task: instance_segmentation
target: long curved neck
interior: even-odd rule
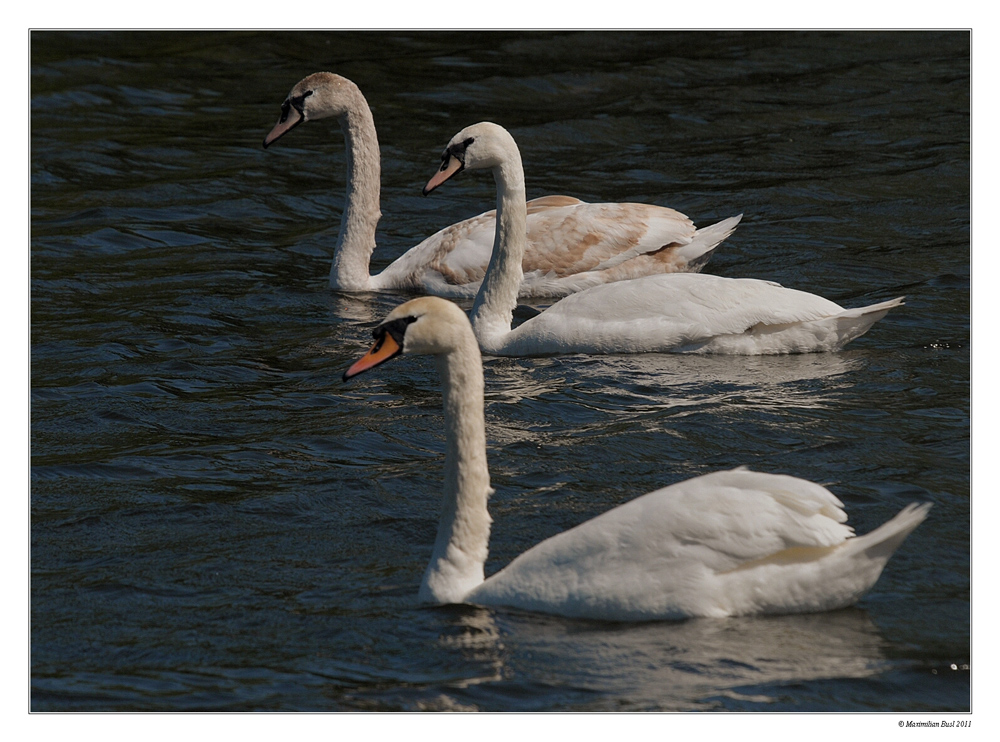
[[[420,589],[419,598],[425,602],[448,603],[461,603],[467,594],[484,581],[484,565],[487,558],[491,519],[487,510],[487,501],[491,492],[486,455],[484,411],[484,387],[481,357],[473,336],[468,336],[468,341],[451,353],[436,357],[443,387],[446,446],[444,496],[435,546]]]
[[[346,142],[347,172],[345,206],[330,274],[330,284],[332,288],[354,291],[367,290],[370,282],[369,269],[370,258],[375,246],[375,234],[380,215],[380,157],[377,136],[372,114],[362,94],[358,91],[358,99],[339,120]]]
[[[515,150],[498,166],[493,168],[497,189],[497,214],[495,238],[492,255],[480,290],[475,300],[470,316],[476,337],[484,351],[489,352],[500,347],[504,338],[510,331],[520,285],[523,279],[522,261],[526,247],[526,196],[523,170],[519,153]]]

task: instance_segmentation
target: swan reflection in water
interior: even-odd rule
[[[521,359],[496,358],[484,359],[489,440],[498,445],[521,443],[552,445],[580,436],[603,438],[623,434],[623,425],[633,433],[644,431],[675,435],[676,418],[702,412],[712,416],[715,430],[730,434],[739,429],[739,418],[751,412],[759,425],[774,427],[780,436],[825,424],[825,410],[835,408],[842,396],[853,388],[854,373],[866,365],[863,353],[841,353],[756,357],[683,356],[659,354]],[[558,430],[551,426],[552,419],[559,419]]]
[[[524,694],[522,682],[528,678],[534,687],[550,687],[567,701],[563,710],[571,710],[574,695],[591,710],[601,710],[595,695],[608,697],[609,710],[646,710],[679,711],[737,708],[764,710],[777,700],[783,686],[800,682],[871,678],[887,670],[891,664],[887,656],[889,645],[864,609],[852,608],[819,614],[711,619],[625,624],[589,621],[468,606],[452,606],[431,609],[446,624],[437,642],[442,649],[455,652],[472,673],[438,701],[441,708],[491,710],[490,695]],[[619,699],[630,699],[624,708]]]
[[[513,405],[524,400],[540,400],[546,395],[579,395],[589,406],[604,405],[614,412],[642,411],[669,406],[717,401],[737,390],[751,402],[796,407],[824,407],[830,402],[829,395],[851,387],[851,379],[838,379],[865,367],[864,351],[756,356],[726,356],[653,353],[648,354],[543,356],[526,359],[483,356],[487,379],[487,402]],[[357,329],[374,326],[398,303],[399,297],[388,295],[333,293],[330,314],[345,326],[336,332],[349,347],[343,357],[352,359],[354,350],[368,346],[368,334]],[[532,308],[520,306],[514,322],[532,316]],[[467,312],[471,302],[456,302]]]
[[[615,412],[690,404],[693,398],[708,403],[737,389],[752,402],[798,407],[827,406],[829,394],[851,387],[851,379],[837,379],[865,367],[864,351],[843,351],[839,353],[820,353],[744,356],[689,355],[668,353],[546,356],[523,359],[483,355],[488,401],[515,404],[523,400],[538,400],[545,395],[578,393],[588,398],[595,389],[601,393],[588,404],[606,404]],[[341,326],[337,333],[349,347],[343,357],[352,358],[354,350],[368,347],[367,333],[356,330],[374,326],[400,301],[398,296],[371,293],[351,294],[337,292],[331,296],[331,314]],[[538,313],[523,304],[515,314],[515,324]],[[472,303],[459,300],[458,304],[467,312]],[[813,381],[823,384],[796,384]]]
[[[599,390],[602,397],[621,400],[621,406],[677,404],[683,398],[738,389],[764,402],[799,405],[825,404],[827,393],[851,386],[849,381],[836,379],[864,366],[863,356],[844,352],[837,354],[808,354],[732,357],[659,354],[590,356],[578,355],[524,359],[483,357],[488,376],[488,400],[514,404],[525,399],[537,399],[542,395],[577,390],[584,392]],[[821,380],[823,384],[795,387],[795,383]]]
[[[341,292],[331,293],[330,317],[339,325],[343,325],[343,335],[345,340],[357,341],[359,348],[364,344],[365,338],[356,338],[358,326],[371,326],[375,324],[393,307],[399,302],[399,297],[383,297],[373,293],[352,294]]]

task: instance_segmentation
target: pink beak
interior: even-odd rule
[[[462,169],[464,166],[462,162],[453,156],[449,156],[448,160],[444,162],[439,170],[428,182],[423,191],[423,195],[427,195]]]
[[[263,147],[266,148],[275,141],[303,121],[303,117],[295,107],[289,106],[288,114],[284,119],[279,121],[265,138],[263,142]]]

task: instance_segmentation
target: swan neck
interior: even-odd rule
[[[330,275],[331,287],[344,290],[357,291],[368,289],[370,284],[369,263],[375,244],[376,227],[380,218],[380,156],[376,130],[371,112],[362,94],[358,91],[356,101],[339,119],[346,145],[346,186],[345,205]]]
[[[459,349],[437,357],[443,388],[446,447],[444,492],[438,531],[433,555],[424,577],[419,596],[423,601],[441,603],[459,603],[476,587],[484,581],[484,565],[487,558],[491,519],[487,509],[488,498],[491,493],[486,455],[483,379],[481,355],[473,337],[469,336]]]
[[[507,159],[493,170],[497,188],[496,229],[492,255],[480,290],[475,300],[470,316],[476,337],[484,351],[490,352],[500,347],[504,338],[510,331],[519,290],[523,279],[522,261],[526,248],[526,195],[523,171],[519,153],[515,150]]]

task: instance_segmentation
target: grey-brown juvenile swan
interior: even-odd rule
[[[493,210],[443,229],[408,251],[377,275],[370,275],[369,262],[375,246],[376,227],[380,217],[380,155],[375,125],[367,101],[353,81],[329,72],[318,72],[297,83],[282,104],[279,121],[263,141],[266,148],[302,122],[334,117],[339,120],[347,146],[347,177],[345,206],[330,275],[330,287],[346,291],[408,290],[450,297],[473,297],[478,290],[491,256],[496,219]],[[566,196],[546,196],[527,202],[527,244],[522,261],[522,276],[518,292],[520,297],[561,297],[588,287],[642,275],[700,270],[716,247],[738,226],[739,215],[697,231],[689,218],[669,208],[635,203],[588,203]]]

